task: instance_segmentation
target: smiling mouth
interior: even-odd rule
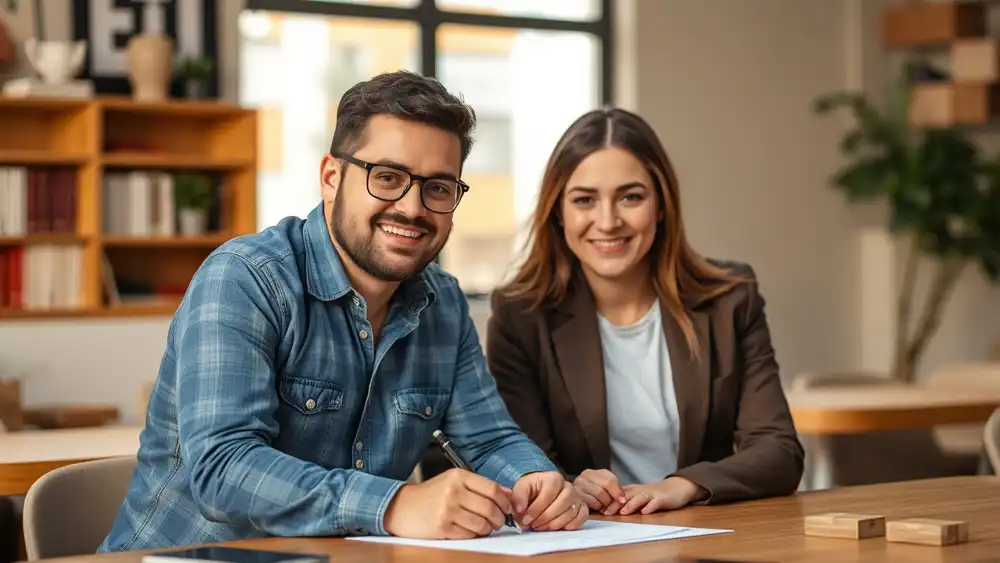
[[[615,252],[623,250],[627,245],[631,241],[632,237],[619,237],[612,239],[594,239],[589,241],[599,252]]]
[[[390,224],[381,223],[377,225],[380,230],[394,239],[404,242],[414,242],[423,238],[427,233]]]

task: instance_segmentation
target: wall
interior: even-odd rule
[[[880,208],[848,208],[826,182],[841,161],[836,148],[844,121],[811,117],[809,105],[815,95],[846,87],[860,87],[877,95],[889,66],[875,36],[879,0],[753,0],[621,0],[619,24],[636,23],[624,32],[617,73],[621,103],[639,111],[655,125],[676,165],[682,185],[685,218],[693,244],[706,255],[749,261],[756,268],[767,303],[773,337],[785,377],[807,371],[849,370],[885,364],[878,353],[892,337],[885,329],[892,305],[884,297],[894,284],[892,268],[877,268],[881,260],[895,260],[892,245],[871,237],[871,226],[882,224]],[[165,340],[167,319],[125,321],[0,323],[0,369],[6,375],[25,375],[28,402],[83,401],[118,401],[128,417],[134,410],[134,397],[143,379],[154,378]],[[1000,332],[1000,303],[975,272],[967,273],[924,366],[929,369],[948,361],[982,357]],[[221,21],[223,93],[236,98],[236,18],[241,2],[227,0]],[[69,0],[46,0],[49,30],[69,36]]]
[[[859,345],[854,328],[857,324],[856,251],[852,239],[856,221],[837,195],[823,185],[840,161],[836,148],[842,125],[836,120],[820,120],[810,117],[810,101],[820,93],[844,88],[847,74],[847,3],[842,0],[757,0],[750,2],[691,0],[638,0],[634,51],[638,56],[637,85],[633,103],[658,131],[677,170],[681,187],[684,218],[693,246],[707,256],[751,262],[758,275],[784,377],[807,371],[853,369]]]

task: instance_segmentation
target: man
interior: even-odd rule
[[[436,81],[406,72],[384,74],[352,87],[341,99],[331,150],[319,166],[322,202],[305,220],[291,217],[260,233],[233,239],[211,254],[196,274],[170,327],[167,346],[150,402],[134,477],[112,530],[98,551],[145,549],[270,536],[385,534],[416,538],[472,538],[500,528],[509,512],[523,525],[539,530],[577,529],[587,518],[588,509],[545,456],[512,422],[487,370],[466,300],[455,279],[431,262],[450,236],[452,213],[469,187],[458,179],[472,144],[473,112]],[[441,428],[476,472],[453,470],[420,484],[404,484],[436,430]]]

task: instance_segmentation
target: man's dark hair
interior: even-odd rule
[[[411,72],[402,70],[377,75],[369,80],[358,83],[346,91],[339,104],[335,130],[331,144],[330,153],[342,152],[350,154],[360,146],[363,132],[371,116],[383,114],[435,126],[460,137],[461,145],[461,158],[464,163],[472,147],[476,118],[474,110],[460,98],[450,93],[438,80]]]

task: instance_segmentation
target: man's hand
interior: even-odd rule
[[[420,484],[403,486],[397,493],[390,504],[384,518],[383,526],[389,534],[400,537],[420,539],[466,539],[488,535],[504,525],[505,515],[511,512],[510,491],[489,479],[464,470],[452,469]]]
[[[693,502],[706,498],[710,494],[707,490],[685,478],[677,476],[672,476],[662,481],[640,485],[625,485],[624,490],[628,501],[620,511],[620,515],[629,515],[640,509],[642,514],[649,514],[661,510],[672,510],[681,508]]]
[[[617,514],[627,501],[624,491],[620,485],[616,476],[611,472],[605,469],[586,469],[574,480],[573,484],[580,496],[591,510],[608,515]]]
[[[589,514],[586,504],[569,482],[558,472],[537,472],[527,474],[517,481],[512,492],[512,498],[515,514],[522,526],[541,531],[576,530],[587,520]]]

